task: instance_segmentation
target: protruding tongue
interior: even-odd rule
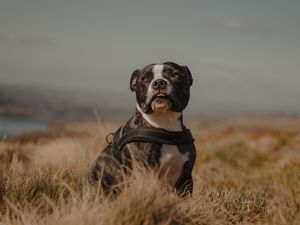
[[[159,97],[163,97],[166,96],[166,95],[162,93],[159,93],[155,96]]]

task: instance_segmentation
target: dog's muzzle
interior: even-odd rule
[[[167,81],[163,79],[157,79],[153,81],[152,84],[152,88],[155,90],[162,90],[166,89],[167,85]]]

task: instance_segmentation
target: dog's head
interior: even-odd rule
[[[140,70],[135,70],[132,75],[130,81],[130,89],[136,93],[137,104],[143,112],[149,114],[155,112],[166,112],[170,111],[175,112],[182,112],[186,107],[188,103],[190,95],[190,87],[193,82],[192,76],[187,66],[181,66],[175,63],[171,62],[167,62],[162,64],[151,64],[146,66]]]

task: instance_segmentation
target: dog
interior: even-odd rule
[[[86,177],[87,184],[100,184],[104,193],[115,193],[119,192],[119,185],[131,172],[133,168],[133,160],[146,167],[157,171],[158,177],[165,184],[170,188],[183,196],[191,195],[193,190],[192,171],[196,156],[196,150],[194,144],[194,140],[190,132],[183,124],[183,111],[187,107],[190,96],[190,87],[193,83],[193,79],[190,71],[187,66],[182,66],[172,62],[167,62],[160,64],[151,64],[146,66],[142,69],[138,69],[133,72],[130,81],[130,90],[136,94],[136,109],[131,118],[113,134],[113,139],[94,162],[91,167]]]

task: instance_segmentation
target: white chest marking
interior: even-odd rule
[[[168,183],[170,187],[174,188],[177,181],[181,174],[184,164],[189,158],[189,154],[188,152],[184,153],[180,153],[177,147],[178,146],[164,144],[161,149],[160,166],[159,175],[159,179],[164,181]]]
[[[154,113],[150,114],[147,114],[143,112],[138,104],[137,103],[137,108],[140,113],[141,113],[143,118],[149,123],[153,126],[157,128],[162,128],[169,131],[182,131],[182,128],[181,123],[179,119],[181,115],[181,113],[177,112],[170,112],[158,114]]]

